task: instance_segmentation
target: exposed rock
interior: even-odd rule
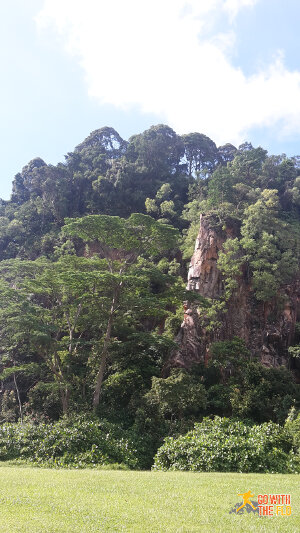
[[[223,232],[217,231],[214,222],[217,223],[214,219],[205,218],[202,214],[200,217],[200,230],[196,240],[195,248],[189,268],[187,290],[194,290],[200,292],[201,296],[212,298],[217,298],[221,296],[223,287],[221,275],[216,266],[219,251],[221,250],[226,236]]]
[[[295,324],[300,315],[300,279],[295,279],[292,284],[282,288],[275,301],[269,302],[260,302],[255,299],[245,264],[241,271],[237,288],[226,305],[226,310],[220,317],[221,326],[212,331],[206,327],[196,305],[186,302],[184,306],[184,320],[177,338],[179,349],[173,353],[169,364],[178,366],[189,367],[195,362],[206,361],[209,357],[209,349],[212,342],[220,340],[229,340],[236,336],[243,338],[252,355],[256,357],[266,366],[270,367],[288,364],[288,348],[293,341],[295,333]],[[199,233],[196,240],[195,250],[189,267],[187,288],[198,293],[202,296],[214,300],[219,300],[222,296],[224,289],[222,275],[217,266],[218,255],[228,237],[239,237],[239,227],[237,221],[228,221],[224,230],[214,216],[201,215]]]

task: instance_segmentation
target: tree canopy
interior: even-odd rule
[[[66,155],[64,162],[51,166],[37,156],[14,177],[11,200],[0,202],[0,423],[31,420],[42,425],[79,412],[92,417],[102,425],[100,429],[93,425],[93,433],[104,439],[109,433],[109,442],[121,452],[113,455],[123,458],[131,437],[134,442],[135,463],[149,469],[154,455],[166,436],[177,436],[190,430],[206,416],[236,417],[249,423],[284,422],[292,408],[299,409],[300,391],[295,377],[299,371],[300,327],[297,321],[288,333],[287,355],[290,368],[265,368],[260,362],[265,340],[261,334],[261,351],[253,352],[251,340],[234,337],[226,313],[239,293],[242,278],[251,312],[277,335],[278,316],[284,328],[290,310],[295,311],[299,273],[300,245],[300,173],[299,156],[269,155],[266,150],[246,142],[237,148],[228,142],[219,147],[207,136],[197,131],[180,135],[167,125],[158,124],[125,140],[111,127],[98,128]],[[200,214],[210,223],[210,231],[219,234],[218,248],[212,258],[220,274],[220,297],[204,302],[199,293],[185,290],[187,271],[199,230]],[[191,337],[197,355],[200,344],[206,348],[207,359],[186,364],[175,354],[182,339],[181,324],[190,327],[187,301],[202,328],[201,338]],[[210,275],[208,265],[204,265],[206,280]],[[89,457],[101,457],[94,448]],[[61,429],[67,417],[57,423]]]

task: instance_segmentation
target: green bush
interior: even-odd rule
[[[179,419],[192,415],[202,414],[207,404],[207,394],[204,385],[198,381],[190,374],[184,370],[180,369],[173,369],[170,376],[167,378],[152,377],[152,387],[146,396],[148,402],[157,405],[160,412],[163,416],[172,417]]]
[[[166,438],[164,443],[159,449],[155,457],[153,470],[219,471],[236,472],[278,472],[283,473],[297,470],[293,461],[293,439],[286,429],[274,423],[270,422],[259,425],[248,425],[243,422],[217,417],[213,421],[205,417],[202,423],[196,423],[194,429],[185,435],[175,439],[171,437]]]
[[[265,368],[262,364],[255,362],[248,362],[241,373],[240,380],[233,383],[231,388],[230,399],[232,407],[232,416],[238,418],[249,418],[259,424],[271,420],[278,423],[283,424],[292,405],[299,406],[300,400],[300,389],[299,384],[295,383],[293,374],[286,367],[272,368]]]
[[[73,466],[77,467],[103,465],[119,463],[134,468],[137,464],[137,453],[134,446],[121,429],[112,424],[83,416],[78,416],[70,419],[64,418],[58,422],[46,424],[42,423],[35,425],[31,422],[11,424],[4,424],[0,426],[0,461],[19,459],[42,464],[58,466]]]
[[[300,412],[297,412],[295,408],[292,407],[287,418],[285,425],[287,431],[291,437],[293,441],[293,448],[292,459],[294,470],[300,472]]]

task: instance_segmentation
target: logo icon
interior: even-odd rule
[[[236,503],[234,507],[229,512],[230,515],[232,513],[240,515],[245,513],[244,512],[256,514],[260,516],[291,516],[292,512],[291,501],[291,494],[258,494],[257,501],[250,500],[254,497],[250,490],[247,492],[237,494],[242,497],[244,501]]]
[[[253,502],[249,499],[255,495],[251,493],[251,490],[247,491],[249,492],[238,494],[238,496],[242,496],[243,500],[244,501],[238,503],[231,509],[230,514],[232,513],[239,514],[244,514],[244,510],[246,510],[248,514],[249,513],[259,513],[258,502],[256,501]]]

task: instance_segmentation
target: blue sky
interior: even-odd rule
[[[198,131],[210,136],[217,144],[231,142],[236,145],[246,140],[264,147],[271,153],[300,154],[300,81],[299,38],[300,6],[297,0],[154,0],[53,0],[11,0],[0,4],[0,62],[2,73],[0,88],[1,102],[1,165],[0,198],[9,199],[13,177],[32,158],[40,156],[48,163],[56,164],[93,130],[106,125],[113,127],[125,138],[160,122],[168,124],[179,133]]]

